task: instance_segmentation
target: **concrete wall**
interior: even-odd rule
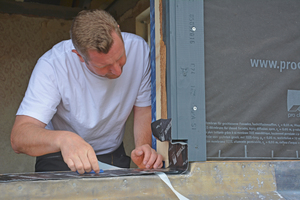
[[[30,172],[34,171],[35,158],[22,154],[16,154],[12,149],[10,143],[10,134],[15,118],[15,114],[24,95],[31,73],[38,58],[55,44],[65,39],[69,39],[69,29],[71,24],[71,20],[41,17],[16,14],[10,14],[0,13],[0,174],[6,173],[25,172]],[[125,10],[121,3],[110,8],[109,12],[120,13],[116,18],[122,30],[128,32],[135,33],[135,17],[144,10],[149,7],[149,0],[141,0]],[[133,115],[131,114],[126,125],[126,131],[124,141],[126,151],[129,155],[134,146],[133,139]],[[116,11],[121,8],[123,9],[121,13]]]

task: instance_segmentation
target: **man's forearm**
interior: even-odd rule
[[[134,131],[135,145],[136,147],[141,146],[145,144],[149,144],[151,146],[152,141],[151,126],[151,106],[147,107],[134,107]]]
[[[59,138],[59,132],[45,129],[45,124],[39,122],[35,119],[25,116],[16,116],[16,120],[11,133],[11,143],[13,150],[17,153],[24,153],[31,156],[40,156],[46,154],[61,151],[58,144]]]

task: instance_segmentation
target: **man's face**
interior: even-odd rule
[[[88,51],[89,57],[90,59],[86,62],[85,62],[88,69],[95,74],[102,77],[106,77],[110,79],[115,79],[119,77],[122,73],[122,69],[126,62],[126,57],[125,48],[123,43],[120,37],[114,32],[112,33],[113,41],[114,41],[111,47],[111,48],[107,54],[101,53],[99,53],[95,50],[90,50]],[[84,61],[80,55],[78,54],[76,50],[72,50],[80,57],[80,59],[83,63]]]

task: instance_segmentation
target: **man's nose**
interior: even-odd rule
[[[113,74],[118,76],[121,75],[122,71],[122,66],[121,66],[117,63],[116,63],[111,67],[111,71]]]

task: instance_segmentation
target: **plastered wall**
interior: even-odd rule
[[[27,16],[20,15],[0,14],[0,173],[7,173],[33,171],[35,158],[26,155],[16,154],[12,149],[10,143],[10,132],[14,122],[15,114],[26,90],[29,79],[33,68],[38,58],[55,44],[60,41],[69,38],[69,28],[71,24],[71,20],[55,19]]]

